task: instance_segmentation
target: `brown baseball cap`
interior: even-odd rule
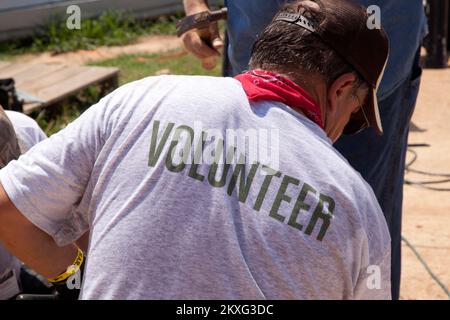
[[[320,7],[320,18],[318,17],[317,10],[304,6],[300,12],[294,13],[281,11],[275,16],[274,21],[283,21],[295,24],[313,33],[351,65],[369,85],[370,89],[369,95],[358,112],[352,115],[344,131],[345,134],[354,134],[369,126],[373,127],[380,136],[383,132],[382,125],[378,108],[377,93],[389,57],[389,44],[387,36],[383,29],[369,28],[368,23],[369,15],[364,7],[350,0],[311,0]]]

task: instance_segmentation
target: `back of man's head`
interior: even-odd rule
[[[349,73],[354,73],[358,76],[354,88],[367,87],[366,83],[354,68],[316,34],[293,23],[275,20],[261,33],[254,45],[250,65],[250,69],[262,69],[277,72],[289,76],[292,80],[301,84],[309,81],[313,77],[321,77],[329,85],[342,74]],[[319,26],[326,16],[338,14],[332,7],[338,5],[331,0],[321,0],[320,5],[314,0],[300,0],[286,3],[279,12],[301,14]]]
[[[21,155],[20,150],[14,128],[8,117],[0,105],[0,169],[4,167],[11,161],[17,159]]]
[[[349,134],[354,134],[369,126],[374,128],[378,134],[382,134],[383,130],[378,106],[377,93],[389,57],[389,42],[386,34],[382,28],[373,28],[368,26],[369,16],[366,9],[352,0],[297,0],[286,3],[255,42],[250,65],[251,69],[262,69],[285,75],[308,91],[320,106],[327,134],[334,140],[339,138],[343,120],[350,118],[342,132]]]

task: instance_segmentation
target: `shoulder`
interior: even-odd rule
[[[178,98],[179,100],[186,97],[179,94],[194,98],[206,97],[212,100],[219,98],[233,99],[233,95],[229,94],[234,90],[243,92],[242,87],[238,81],[232,78],[205,76],[164,75],[162,76],[152,76],[128,83],[120,87],[110,94],[110,97],[121,98],[125,96],[129,98],[136,98],[140,99],[143,95],[157,96],[158,94],[162,98]],[[131,101],[127,98],[127,102]]]
[[[22,152],[24,152],[42,140],[46,139],[46,135],[35,120],[28,116],[22,113],[8,110],[4,111],[12,124],[19,142],[20,147]]]
[[[200,85],[211,85],[209,86],[220,85],[226,83],[239,83],[238,81],[232,78],[228,77],[209,76],[195,75],[162,75],[160,76],[151,76],[134,81],[121,86],[118,90],[122,88],[128,89],[132,87],[145,87],[158,85],[163,87],[166,86],[176,85],[193,86],[199,87],[201,89]]]
[[[248,100],[239,82],[232,78],[200,76],[164,75],[148,77],[122,85],[86,111],[87,115],[82,115],[79,121],[94,122],[100,129],[104,137],[108,137],[116,128],[124,131],[125,127],[131,128],[138,123],[142,123],[155,117],[177,121],[181,119],[206,122],[213,119],[217,123],[222,123],[224,119],[230,116],[232,110],[239,110],[242,104],[248,104]]]
[[[23,127],[36,128],[40,130],[40,128],[36,121],[30,117],[22,113],[14,111],[9,110],[5,110],[5,112],[10,120],[14,127]]]
[[[352,244],[360,249],[358,258],[361,259],[362,266],[376,265],[380,264],[390,253],[391,239],[386,220],[383,212],[372,188],[356,170],[352,168],[345,158],[338,153],[338,151],[334,151],[334,160],[335,166],[332,170],[335,178],[331,183],[336,197],[336,208],[339,204],[341,208],[335,210],[336,218],[345,224],[347,229],[352,227],[353,240],[360,239]],[[337,215],[339,211],[340,216]]]
[[[232,78],[205,76],[191,76],[165,75],[167,76],[149,77],[128,84],[122,87],[117,90],[116,96],[120,97],[127,96],[126,103],[132,105],[144,101],[147,105],[157,103],[166,107],[174,106],[178,111],[182,105],[187,107],[192,112],[196,109],[203,109],[208,108],[211,113],[222,108],[210,108],[212,105],[224,107],[227,106],[235,106],[244,103],[248,104],[248,100],[239,81]]]
[[[376,250],[381,255],[386,252],[390,252],[390,235],[385,216],[372,188],[360,174],[359,172],[352,168],[345,158],[338,153],[341,158],[348,164],[348,170],[345,172],[349,179],[348,184],[350,188],[350,193],[357,209],[357,218],[366,238],[369,251],[373,252],[376,246]]]
[[[349,218],[359,225],[364,232],[368,241],[374,240],[388,247],[390,240],[389,232],[383,212],[372,188],[366,181],[334,147],[330,147],[329,158],[329,168],[328,177],[332,177],[328,183],[329,188],[334,188],[334,193],[339,195],[343,200],[348,203],[353,213]]]

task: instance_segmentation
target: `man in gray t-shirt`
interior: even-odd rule
[[[81,292],[81,299],[390,299],[390,238],[383,215],[370,187],[332,146],[340,134],[370,125],[381,131],[374,95],[387,58],[387,42],[382,30],[370,31],[364,28],[366,16],[365,11],[344,0],[326,1],[326,16],[319,8],[301,3],[286,6],[261,37],[254,52],[251,72],[235,78],[169,76],[151,77],[125,85],[104,98],[61,132],[40,143],[29,152],[0,171],[0,238],[17,256],[48,277],[61,275],[76,257],[77,250],[71,243],[90,229],[90,239]],[[347,44],[363,63],[348,64],[333,50],[344,50],[338,43]],[[341,41],[333,42],[336,24],[345,29],[338,36]],[[319,39],[336,45],[335,49],[326,48]],[[14,233],[3,225],[14,226]]]

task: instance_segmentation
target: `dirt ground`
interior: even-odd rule
[[[72,65],[81,65],[89,62],[113,58],[121,55],[134,54],[151,54],[174,50],[180,48],[182,44],[180,39],[174,36],[160,35],[162,36],[154,36],[140,37],[137,42],[129,45],[122,46],[100,47],[93,50],[81,50],[74,52],[69,52],[55,55],[49,52],[38,54],[29,54],[18,57],[15,61],[17,62],[40,63],[58,63]]]
[[[426,190],[416,186],[405,186],[404,193],[404,205],[403,236],[414,246],[433,272],[446,287],[450,289],[450,192],[441,192]],[[413,123],[422,130],[410,132],[410,143],[428,143],[431,147],[413,148],[418,154],[418,160],[413,164],[412,168],[425,171],[450,174],[450,68],[443,70],[424,70],[421,88],[415,113],[413,117]],[[20,57],[18,61],[41,63],[83,64],[87,62],[115,57],[122,54],[143,53],[155,53],[180,48],[181,44],[180,40],[175,37],[167,36],[141,38],[136,44],[119,47],[104,47],[90,51],[82,51],[54,56],[50,54],[30,55]],[[448,299],[447,295],[430,275],[410,248],[403,244],[403,257],[401,299]],[[407,179],[420,181],[437,179],[430,177],[422,176],[409,172]],[[450,182],[436,186],[450,188]],[[408,161],[412,155],[408,154]]]
[[[433,272],[446,287],[450,289],[450,192],[441,192],[428,190],[414,186],[405,186],[404,193],[404,203],[403,236],[412,243]],[[442,70],[425,69],[423,74],[421,87],[415,112],[413,116],[413,122],[422,132],[414,130],[410,135],[409,142],[413,144],[424,143],[430,144],[430,147],[414,148],[418,155],[417,161],[410,167],[419,170],[450,175],[450,68]],[[439,287],[416,257],[410,248],[403,244],[402,248],[403,254],[401,297],[405,299],[449,299],[443,289]],[[430,177],[408,172],[406,178],[415,181],[446,180],[450,177]],[[450,183],[434,185],[434,187],[450,189]],[[406,161],[411,160],[413,156],[410,152]]]

